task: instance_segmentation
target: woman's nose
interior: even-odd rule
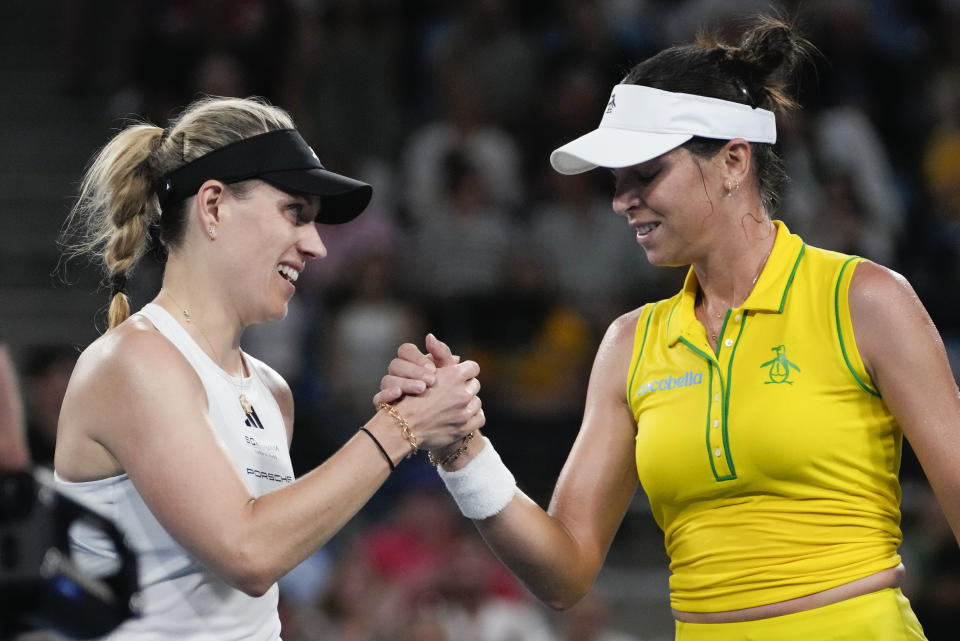
[[[309,258],[324,258],[327,254],[326,248],[320,236],[319,230],[316,224],[307,224],[302,226],[303,231],[303,235],[298,245],[299,250]]]

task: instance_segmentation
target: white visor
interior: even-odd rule
[[[741,138],[751,142],[776,143],[775,116],[771,111],[729,101],[691,94],[668,92],[644,86],[619,84],[614,88],[599,127],[553,151],[549,159],[554,169],[563,174],[578,174],[598,167],[617,168],[631,166],[649,160],[681,145],[695,136],[725,140]]]

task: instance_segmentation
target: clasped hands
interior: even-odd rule
[[[418,426],[415,435],[421,449],[429,450],[442,460],[457,450],[464,438],[485,424],[485,418],[479,396],[479,365],[473,361],[460,362],[459,356],[454,355],[448,346],[432,334],[428,334],[425,342],[426,354],[412,343],[405,343],[398,348],[397,356],[389,365],[387,374],[381,380],[380,390],[373,398],[374,407],[378,407],[383,403],[403,403],[397,407]]]

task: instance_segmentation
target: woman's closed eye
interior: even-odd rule
[[[615,189],[620,187],[621,183],[634,181],[642,185],[647,185],[653,182],[661,172],[661,168],[658,163],[657,165],[643,165],[632,167],[626,169],[610,170],[614,180]]]
[[[659,174],[661,169],[659,165],[653,165],[649,166],[640,166],[635,168],[634,175],[637,180],[644,184],[650,184]]]
[[[314,222],[315,212],[312,207],[308,207],[305,203],[296,202],[285,205],[284,209],[291,217],[294,223],[299,226]]]

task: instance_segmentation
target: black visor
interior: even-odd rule
[[[255,178],[260,179],[284,191],[315,195],[319,196],[321,204],[317,222],[332,224],[347,222],[360,214],[367,207],[372,195],[372,187],[366,183],[325,170],[315,153],[296,130],[286,129],[264,133],[231,143],[208,153],[165,175],[156,187],[161,209],[195,195],[205,180],[216,179],[228,184]]]

